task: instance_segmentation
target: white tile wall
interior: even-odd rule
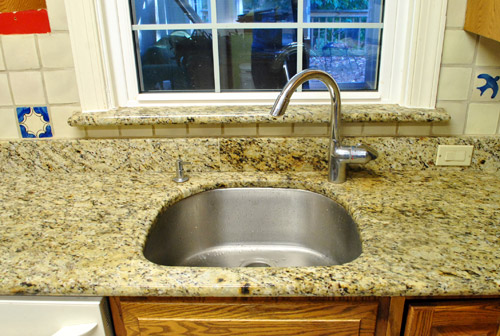
[[[471,68],[457,67],[446,67],[441,69],[440,78],[438,88],[438,100],[466,100],[468,99],[472,70]]]
[[[52,122],[52,126],[54,133],[54,137],[61,138],[82,138],[86,136],[85,128],[76,127],[72,127],[68,125],[67,121],[72,114],[77,111],[81,110],[79,106],[75,105],[56,105],[50,107],[50,114]]]
[[[258,124],[258,135],[263,136],[291,136],[293,131],[293,124],[283,123],[285,124]]]
[[[474,34],[469,33],[462,30],[448,30],[445,34],[445,38],[443,47],[442,64],[470,64],[473,62],[475,53],[475,47],[477,36]]]
[[[497,133],[498,122],[500,117],[500,104],[491,104],[471,103],[469,107],[467,122],[465,130],[465,134],[484,135],[488,135]]]
[[[257,134],[257,124],[253,123],[251,124],[227,124],[223,125],[223,135],[226,136],[256,136]]]
[[[44,67],[49,68],[68,68],[74,66],[69,35],[67,32],[49,34],[41,35],[38,38],[41,62]]]
[[[18,126],[16,119],[16,115],[13,107],[6,108],[0,108],[0,139],[15,139],[19,137],[18,130],[17,132]]]
[[[463,28],[465,19],[467,0],[448,0],[447,13],[446,28]]]
[[[10,83],[14,98],[15,105],[42,105],[46,104],[43,81],[41,72],[37,71],[25,71],[21,72],[9,72]]]
[[[217,124],[215,125],[211,124],[208,124],[204,125],[188,125],[188,135],[191,136],[205,137],[218,136],[222,135],[222,129],[221,125]]]
[[[188,134],[187,125],[181,124],[177,124],[173,125],[156,125],[153,127],[154,133],[155,136],[160,137],[186,137]]]
[[[500,42],[485,38],[481,37],[479,41],[479,46],[477,54],[476,65],[481,66],[495,66],[500,67]]]
[[[2,49],[1,47],[0,49],[0,71],[6,70],[4,60]],[[1,41],[0,39],[0,43],[1,45]]]
[[[40,68],[39,59],[36,47],[35,35],[4,35],[2,38],[2,44],[4,53],[6,68],[9,70],[19,70],[36,69]]]
[[[0,106],[9,106],[13,104],[13,102],[11,96],[9,83],[7,74],[5,73],[0,73]]]
[[[46,2],[48,13],[50,25],[52,31],[64,30],[68,30],[67,20],[66,15],[64,0],[46,0]]]
[[[445,109],[449,113],[451,117],[451,121],[432,125],[431,131],[433,135],[460,135],[464,133],[464,126],[466,121],[467,113],[467,109],[468,105],[467,102],[459,102],[439,101],[437,106]]]
[[[120,133],[122,137],[146,137],[151,138],[153,135],[153,127],[151,126],[122,126],[124,127],[120,127]]]
[[[79,97],[76,82],[76,78],[75,74],[74,69],[67,69],[63,70],[44,71],[44,79],[47,92],[48,102],[54,104],[68,103],[72,103],[79,102]]]

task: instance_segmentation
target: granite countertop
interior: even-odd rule
[[[104,172],[66,173],[61,171],[30,174],[3,173],[0,183],[0,267],[3,271],[0,280],[0,294],[139,296],[146,295],[177,296],[362,296],[500,295],[500,178],[498,174],[469,170],[428,169],[423,171],[377,173],[364,171],[351,172],[347,182],[340,185],[326,183],[326,174],[321,172],[270,173],[266,172],[220,172],[192,173],[189,182],[175,185],[167,174],[150,172],[108,173]],[[149,228],[160,210],[186,196],[214,187],[257,186],[290,187],[315,191],[335,199],[350,212],[358,224],[363,244],[363,253],[358,259],[344,265],[327,267],[274,268],[200,268],[156,266],[144,258],[141,251]]]

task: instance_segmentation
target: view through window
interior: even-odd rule
[[[280,90],[290,77],[303,69],[321,69],[331,74],[342,90],[377,90],[378,74],[383,24],[383,0],[130,0],[131,4],[137,67],[140,92],[179,92],[192,91],[207,92],[264,91]],[[305,84],[303,90],[325,90],[324,86],[315,80]]]

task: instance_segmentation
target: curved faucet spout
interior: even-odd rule
[[[318,70],[307,69],[293,76],[287,84],[286,84],[277,98],[271,111],[271,115],[276,117],[284,115],[285,112],[288,106],[292,95],[300,85],[307,81],[316,79],[321,81],[326,85],[331,97],[331,124],[330,131],[332,140],[334,140],[336,144],[340,145],[341,139],[339,132],[340,127],[341,109],[340,91],[338,85],[331,75],[324,71]]]
[[[340,90],[334,79],[326,72],[319,70],[312,70],[308,69],[297,74],[291,78],[277,98],[271,111],[271,115],[276,117],[281,116],[285,113],[292,95],[299,86],[305,82],[314,79],[320,80],[326,85],[331,97],[331,118],[330,133],[331,137],[329,158],[328,165],[329,172],[328,177],[329,181],[335,183],[343,183],[346,179],[346,169],[348,164],[353,163],[365,163],[377,157],[377,152],[371,148],[365,145],[351,146],[342,146],[340,134],[341,106]]]

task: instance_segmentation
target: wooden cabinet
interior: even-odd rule
[[[227,299],[172,299],[150,298],[112,298],[111,302],[117,335],[256,335],[302,335],[306,336],[323,335],[353,336],[355,335],[366,336],[375,334],[379,301],[372,299],[322,300],[312,299]]]
[[[464,30],[481,35],[488,38],[493,39],[500,42],[500,0],[468,0],[467,5],[467,9]]]
[[[407,298],[403,297],[383,298],[183,298],[156,298],[152,297],[126,298],[116,297],[110,299],[116,334],[120,336],[151,335],[241,335],[245,336],[290,335],[313,336],[318,335],[403,336],[500,336],[500,298],[496,296],[481,299],[449,298]]]
[[[404,335],[411,336],[500,336],[500,300],[481,300],[479,301],[446,301],[434,302],[412,303],[408,304],[408,311]]]

